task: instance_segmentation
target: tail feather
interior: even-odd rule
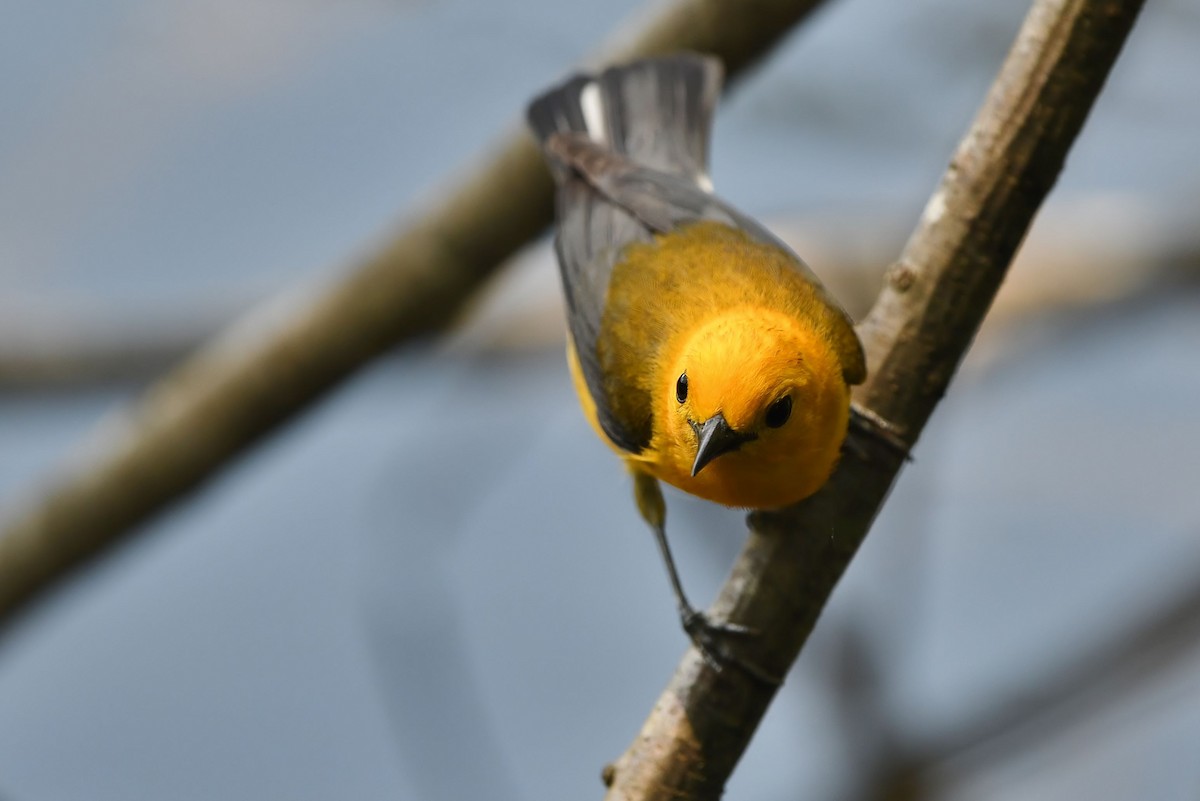
[[[528,110],[528,121],[541,142],[556,133],[583,133],[593,140],[648,167],[688,177],[707,188],[707,160],[711,120],[722,82],[721,63],[712,57],[683,53],[665,57],[643,60],[606,70],[598,75],[577,75],[533,101]]]

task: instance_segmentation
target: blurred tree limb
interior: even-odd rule
[[[873,789],[875,798],[899,798],[901,788],[937,786],[945,774],[969,774],[972,767],[997,765],[1019,755],[1037,752],[1066,731],[1079,730],[1082,722],[1100,715],[1145,690],[1149,682],[1173,671],[1184,669],[1184,658],[1194,657],[1200,633],[1200,564],[1182,572],[1193,577],[1171,590],[1139,618],[1116,629],[1022,685],[1010,689],[1001,697],[974,710],[970,717],[947,726],[942,732],[913,741],[895,738],[879,774],[881,780]]]
[[[7,522],[0,534],[0,623],[67,571],[115,543],[166,505],[205,481],[252,444],[322,396],[350,374],[392,346],[444,326],[497,265],[548,226],[552,216],[552,183],[533,141],[522,131],[502,139],[489,159],[448,190],[444,201],[407,225],[405,229],[330,286],[312,296],[288,299],[227,332],[152,387],[97,447],[86,464],[57,479],[37,501]],[[684,48],[719,55],[731,76],[753,63],[820,4],[822,0],[676,0],[598,60],[610,61]]]
[[[898,261],[888,271],[886,284],[860,331],[867,353],[871,376],[855,395],[857,406],[889,424],[908,444],[913,444],[943,393],[983,318],[1036,211],[1053,184],[1142,6],[1142,0],[1036,0],[1000,73]],[[772,674],[784,675],[797,656],[829,596],[869,529],[903,462],[902,454],[880,437],[855,430],[833,479],[820,493],[795,508],[750,516],[751,535],[716,603],[715,613],[764,632],[763,637],[745,644],[746,655]],[[632,745],[605,773],[609,799],[717,799],[777,689],[733,668],[716,673],[690,648]]]
[[[895,686],[887,678],[889,668],[865,627],[862,615],[853,615],[837,629],[835,657],[823,664],[842,738],[856,768],[858,787],[846,797],[869,801],[970,796],[959,788],[974,785],[979,778],[1046,749],[1065,738],[1106,736],[1113,732],[1102,722],[1116,713],[1127,719],[1144,712],[1173,680],[1193,674],[1200,638],[1200,563],[1194,562],[1173,569],[1185,579],[1167,582],[1142,595],[1158,595],[1149,603],[1140,595],[1130,606],[1145,606],[1130,621],[1120,621],[1084,644],[1078,644],[1000,688],[984,695],[958,716],[929,729],[926,724],[914,728],[895,711],[890,692]],[[1196,531],[1180,533],[1195,538]]]

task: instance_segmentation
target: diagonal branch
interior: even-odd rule
[[[1142,0],[1036,0],[974,123],[963,140],[871,312],[860,327],[871,375],[855,397],[858,404],[913,445],[971,342],[1036,211],[1050,189],[1142,6]],[[799,653],[828,598],[866,534],[902,465],[902,455],[881,437],[855,432],[831,481],[819,494],[791,510],[750,515],[751,535],[717,601],[716,612],[768,634],[746,648],[755,664],[783,676]],[[776,690],[735,669],[716,674],[690,648],[630,749],[606,773],[610,799],[718,798]]]
[[[388,348],[444,326],[499,263],[547,227],[552,217],[552,185],[539,152],[525,132],[510,134],[497,144],[490,159],[447,192],[446,200],[411,224],[321,293],[263,310],[268,312],[226,332],[151,388],[128,412],[118,430],[112,431],[86,465],[58,478],[36,502],[0,528],[0,624],[59,577],[123,539],[134,528],[220,471],[240,454]],[[681,49],[704,51],[720,56],[733,75],[764,55],[823,0],[675,0],[601,62]]]

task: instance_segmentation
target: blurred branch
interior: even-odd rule
[[[36,503],[8,522],[0,535],[0,621],[11,616],[23,603],[75,566],[105,549],[172,501],[201,484],[257,440],[306,407],[360,367],[392,346],[443,327],[498,264],[547,227],[552,215],[552,184],[532,139],[521,131],[499,141],[491,158],[446,192],[446,198],[325,290],[313,296],[288,299],[227,332],[149,390],[84,467],[60,478]],[[820,5],[820,0],[676,0],[602,61],[680,49],[706,51],[721,57],[732,75],[763,55],[797,23]]]
[[[881,716],[882,682],[872,680],[883,668],[865,646],[853,654],[859,672],[869,674],[869,679],[839,694],[841,706],[857,708],[847,716],[856,721],[848,734],[856,738],[884,730],[890,735],[873,760],[875,781],[864,788],[862,799],[899,798],[913,789],[941,785],[946,770],[957,771],[968,765],[994,766],[1007,755],[1033,752],[1045,747],[1047,739],[1079,725],[1080,721],[1104,712],[1115,700],[1129,698],[1131,690],[1145,687],[1155,675],[1180,666],[1182,660],[1196,651],[1200,638],[1200,584],[1194,577],[1200,574],[1200,564],[1188,572],[1193,578],[1140,617],[1063,662],[1039,675],[935,735],[912,740],[901,737],[900,728]]]
[[[204,333],[169,327],[163,331],[152,325],[130,337],[119,336],[100,340],[81,338],[65,342],[59,339],[52,343],[36,343],[30,346],[4,347],[0,353],[0,389],[6,391],[71,389],[112,382],[145,380],[166,370],[198,346],[206,338]],[[210,326],[205,333],[212,335]]]
[[[132,313],[97,301],[93,304],[69,303],[53,304],[32,302],[25,298],[5,298],[0,304],[0,390],[56,390],[103,382],[137,380],[149,380],[195,349],[222,327],[252,306],[248,296],[230,297],[205,301],[192,298],[186,303]]]
[[[960,146],[898,262],[889,269],[886,285],[860,330],[868,356],[871,376],[856,394],[856,404],[887,424],[909,445],[914,443],[970,344],[1040,203],[1047,195],[1142,6],[1141,0],[1036,0],[980,112]],[[746,656],[772,673],[784,676],[805,642],[829,596],[859,546],[902,465],[903,455],[884,438],[855,430],[831,482],[813,498],[789,510],[750,515],[751,535],[716,603],[715,613],[766,633],[745,645]],[[610,799],[718,798],[776,690],[736,668],[716,673],[690,648],[633,744],[606,773]]]
[[[1128,688],[1145,685],[1149,677],[1177,665],[1183,657],[1195,651],[1200,640],[1200,583],[1193,581],[1142,618],[1116,632],[1020,691],[1016,691],[939,737],[912,750],[909,757],[910,773],[914,766],[923,766],[923,773],[944,767],[950,762],[994,752],[998,748],[1033,750],[1048,737],[1069,727],[1116,699],[1129,697]]]

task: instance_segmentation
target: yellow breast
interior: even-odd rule
[[[762,508],[784,507],[816,491],[826,480],[836,461],[848,420],[849,394],[846,371],[861,372],[861,355],[850,331],[854,352],[844,358],[846,320],[796,265],[791,255],[719,223],[699,223],[630,247],[613,270],[598,342],[607,408],[632,427],[650,421],[650,444],[636,454],[613,447],[634,467],[695,495],[730,506]],[[691,471],[697,445],[697,423],[719,412],[749,438],[745,445],[714,460],[695,476]],[[598,422],[597,401],[589,392],[573,347],[567,349],[574,383],[587,419],[603,440],[608,441]],[[764,423],[764,411],[780,392],[794,395],[793,419],[777,431]],[[693,395],[681,402],[675,389],[680,375],[687,372]]]

